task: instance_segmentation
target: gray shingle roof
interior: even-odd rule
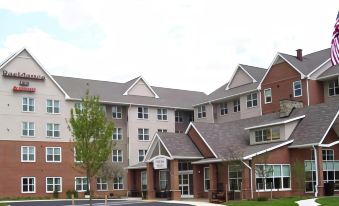
[[[84,79],[68,77],[56,76],[52,76],[57,82],[66,92],[71,98],[81,99],[85,94],[88,88],[91,95],[99,96],[101,101],[111,102],[118,104],[132,104],[143,105],[158,106],[172,108],[192,109],[192,105],[202,101],[207,95],[202,92],[191,91],[158,87],[152,87],[153,90],[158,94],[160,98],[156,98],[140,96],[128,95],[123,95],[126,90],[133,84],[135,79],[129,81],[125,83],[120,83],[104,81]]]
[[[263,68],[256,67],[242,64],[239,65],[244,69],[258,82],[260,82],[262,79],[264,75],[267,70]]]
[[[330,48],[322,50],[316,52],[305,55],[303,57],[302,61],[298,60],[296,57],[296,56],[291,55],[282,53],[278,53],[281,55],[295,67],[302,73],[305,75],[307,75],[309,74],[322,64],[327,60],[330,58]]]
[[[250,155],[270,148],[291,140],[295,141],[291,145],[298,145],[315,143],[319,143],[339,110],[339,104],[335,103],[329,103],[325,104],[321,104],[299,109],[294,109],[290,116],[286,118],[280,118],[278,113],[274,113],[261,116],[224,123],[207,123],[195,122],[194,125],[216,154],[224,159],[231,159],[235,151],[243,156]],[[249,131],[245,130],[245,128],[272,122],[290,119],[304,115],[306,117],[302,119],[288,140],[266,144],[254,145],[249,145]]]
[[[199,158],[199,157],[203,158],[199,151],[191,140],[186,134],[172,133],[164,133],[158,132],[158,137],[162,140],[166,147],[173,156],[195,157]]]
[[[339,76],[339,64],[338,64],[334,66],[332,66],[326,70],[321,74],[319,75],[317,79],[320,80],[325,80],[329,78]]]

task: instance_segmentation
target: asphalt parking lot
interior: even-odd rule
[[[190,204],[177,204],[167,203],[155,202],[136,200],[109,200],[107,206],[125,205],[132,206],[136,206],[140,205],[145,206],[187,206]],[[31,201],[19,202],[7,203],[8,205],[13,206],[72,206],[72,205],[70,200],[64,200],[62,201]],[[89,201],[87,200],[76,200],[75,203],[76,206],[89,206]],[[95,206],[105,206],[104,204],[104,200],[93,200],[92,205]]]

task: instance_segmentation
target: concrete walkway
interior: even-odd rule
[[[197,200],[184,200],[176,201],[173,200],[169,201],[161,201],[159,202],[167,203],[182,204],[187,204],[197,206],[216,206],[221,204],[208,203],[210,202],[206,201],[208,202],[201,200],[203,201]]]
[[[315,200],[318,198],[312,198],[314,199],[309,199],[297,201],[296,203],[300,206],[317,206],[321,204],[315,202]]]

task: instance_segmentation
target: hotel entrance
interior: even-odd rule
[[[184,198],[193,198],[193,169],[191,163],[192,162],[182,160],[178,162],[179,178],[179,189],[181,193],[181,197]]]

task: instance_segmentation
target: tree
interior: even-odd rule
[[[71,109],[71,116],[68,123],[68,127],[73,137],[76,159],[81,161],[77,161],[76,165],[86,172],[87,182],[87,190],[90,195],[90,205],[92,205],[92,197],[89,185],[92,179],[104,165],[112,151],[113,145],[112,140],[113,126],[114,128],[113,122],[109,122],[106,120],[105,113],[99,102],[99,98],[94,96],[89,96],[88,91],[79,105]]]

